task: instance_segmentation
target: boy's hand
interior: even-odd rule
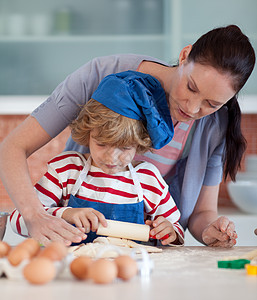
[[[232,222],[226,217],[219,217],[217,220],[212,223],[203,231],[202,236],[203,242],[208,246],[219,247],[223,247],[227,248],[232,247],[236,244],[237,234],[235,230],[235,226],[233,222]]]
[[[157,239],[161,240],[162,245],[167,245],[173,242],[177,239],[177,234],[173,227],[173,225],[165,218],[161,216],[156,219],[157,220],[152,221],[150,220],[146,220],[146,224],[152,227],[152,228],[150,231],[150,236],[154,237]]]
[[[75,224],[75,226],[81,230],[86,233],[88,233],[91,231],[97,231],[99,223],[100,222],[104,227],[108,226],[105,218],[103,214],[96,210],[92,208],[68,208],[62,213],[62,218],[71,224]]]

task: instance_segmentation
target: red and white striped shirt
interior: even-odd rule
[[[60,217],[66,208],[74,185],[85,165],[86,159],[83,154],[73,151],[67,151],[58,155],[48,162],[48,170],[35,186],[36,191],[38,196],[48,213]],[[91,165],[90,169],[85,180],[80,187],[76,195],[78,197],[85,200],[119,204],[132,203],[138,202],[138,195],[130,171],[124,171],[111,175],[104,173],[101,169]],[[173,224],[176,231],[183,240],[184,236],[184,232],[182,227],[179,223],[180,213],[168,190],[168,186],[155,166],[148,162],[141,162],[134,167],[143,191],[143,197],[145,214],[153,220],[160,216],[164,217]],[[28,232],[24,220],[16,209],[12,214],[10,219],[13,230],[21,235],[28,236]]]

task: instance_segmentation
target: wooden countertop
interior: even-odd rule
[[[11,299],[42,300],[66,300],[76,299],[113,300],[117,299],[121,300],[158,299],[180,299],[184,300],[189,299],[198,300],[215,299],[237,299],[244,300],[248,299],[255,300],[257,293],[257,276],[253,276],[247,275],[245,270],[219,269],[217,266],[217,261],[229,256],[239,256],[257,248],[257,247],[235,247],[231,249],[226,249],[212,248],[203,246],[186,247],[176,248],[165,247],[162,253],[151,254],[150,257],[154,264],[154,268],[149,278],[142,278],[138,275],[129,282],[125,282],[118,280],[108,285],[97,285],[89,281],[78,281],[71,276],[67,269],[60,277],[49,283],[41,286],[37,286],[31,285],[24,280],[12,280],[4,278],[0,278],[0,283],[1,299],[6,300]]]

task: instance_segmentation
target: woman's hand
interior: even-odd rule
[[[177,238],[178,237],[176,232],[174,229],[172,224],[165,218],[161,216],[156,219],[157,220],[152,221],[147,219],[145,223],[151,227],[153,228],[150,231],[150,237],[153,237],[157,239],[161,240],[162,245],[167,245],[175,241]]]
[[[107,223],[105,218],[103,214],[96,210],[92,208],[68,208],[62,213],[62,218],[68,222],[68,223],[73,224],[79,229],[84,232],[89,233],[90,231],[94,231],[94,232],[98,229],[99,223],[99,222],[105,227],[107,227]]]
[[[226,248],[234,246],[236,244],[237,234],[235,231],[235,227],[234,223],[230,221],[226,216],[218,217],[217,209],[218,205],[219,185],[215,186],[207,186],[203,185],[193,212],[190,217],[188,223],[188,229],[195,239],[204,244],[208,246],[219,247],[224,247]]]
[[[231,222],[227,217],[221,216],[223,217],[220,217],[215,221],[211,223],[208,227],[203,230],[202,237],[203,242],[208,246],[217,247],[225,247],[227,248],[232,247],[236,244],[237,234],[235,230],[235,226],[233,222]]]
[[[72,242],[79,243],[87,238],[87,235],[82,231],[66,222],[64,219],[51,215],[44,210],[42,212],[34,213],[31,219],[25,221],[30,236],[37,240],[42,244],[46,246],[52,241],[57,241],[63,243],[68,247]]]
[[[27,158],[33,153],[51,140],[51,136],[43,129],[38,121],[34,117],[30,116],[13,130],[0,144],[0,176],[5,188],[17,209],[21,214],[28,230],[29,235],[44,245],[48,244],[52,241],[58,241],[69,245],[73,242],[81,242],[87,236],[78,229],[64,221],[63,219],[53,216],[46,212],[38,198],[32,183],[27,162]]]

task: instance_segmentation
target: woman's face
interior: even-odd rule
[[[170,87],[169,94],[168,92],[169,105],[172,118],[178,121],[186,121],[199,119],[216,111],[235,95],[235,92],[232,87],[232,78],[227,74],[223,74],[219,72],[214,68],[210,66],[192,62],[188,62],[184,59],[176,69]]]

